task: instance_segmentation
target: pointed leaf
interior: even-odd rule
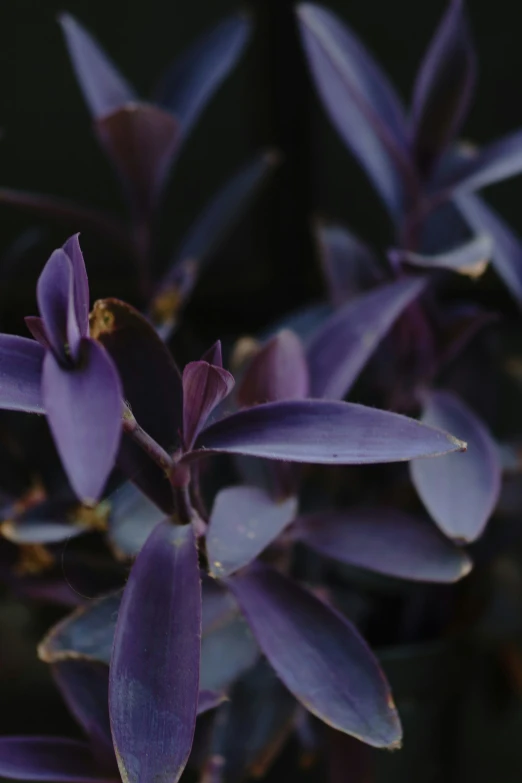
[[[0,775],[4,778],[27,781],[49,781],[49,783],[116,783],[116,775],[109,775],[96,765],[88,743],[64,738],[63,737],[0,737]]]
[[[108,528],[109,539],[119,558],[132,558],[136,556],[154,528],[164,517],[163,511],[157,506],[136,487],[129,481],[117,489],[108,498],[110,509]]]
[[[201,358],[201,361],[207,362],[208,364],[213,365],[219,368],[223,368],[222,348],[221,341],[219,340],[211,346],[211,348],[206,351]]]
[[[95,303],[91,316],[91,335],[104,345],[117,367],[123,386],[124,396],[140,426],[156,441],[171,454],[177,449],[182,424],[182,386],[180,374],[168,350],[150,323],[136,310],[129,305],[116,299],[104,299]],[[164,473],[128,436],[124,435],[118,457],[118,464],[130,479],[166,513],[173,513],[172,489]]]
[[[465,448],[465,444],[447,433],[428,427],[404,416],[355,404],[330,401],[300,400],[259,405],[224,418],[201,432],[194,445],[194,451],[185,456],[184,461],[203,456],[208,452],[238,453],[278,460],[286,460],[305,463],[342,464],[366,464],[409,460],[419,456],[436,456]]]
[[[387,683],[373,655],[355,628],[344,617],[296,584],[280,574],[259,564],[253,568],[229,579],[227,583],[237,599],[264,653],[280,678],[293,695],[311,712],[329,725],[377,747],[386,747],[397,745],[401,738],[400,724]]]
[[[472,541],[479,537],[495,507],[500,489],[501,466],[497,447],[483,422],[456,396],[448,392],[437,391],[430,394],[426,400],[422,420],[429,425],[451,428],[458,436],[466,439],[469,448],[465,454],[444,456],[437,464],[428,465],[426,461],[414,461],[410,467],[412,480],[425,506],[437,524],[446,535],[464,541]]]
[[[307,362],[302,342],[296,334],[289,330],[282,330],[264,345],[252,359],[243,376],[237,392],[237,399],[240,406],[248,407],[262,403],[304,398],[308,396],[309,388],[309,374]]]
[[[169,171],[180,140],[180,129],[177,120],[170,114],[148,104],[132,103],[98,119],[96,123],[96,129],[100,139],[129,192],[129,198],[136,214],[142,217],[148,217],[155,207]]]
[[[156,92],[156,102],[168,109],[180,120],[184,137],[188,133],[207,103],[237,62],[251,33],[251,24],[249,19],[240,13],[229,17],[212,29],[204,34],[181,55],[166,72]]]
[[[27,316],[23,318],[26,326],[33,337],[45,350],[53,350],[47,334],[44,323],[42,318],[38,316]]]
[[[184,396],[183,407],[183,429],[184,445],[187,450],[191,448],[199,432],[212,412],[222,400],[230,394],[234,385],[234,378],[229,372],[219,367],[211,365],[204,361],[190,362],[183,370],[183,392]]]
[[[411,185],[415,178],[407,149],[406,125],[401,105],[393,89],[380,68],[349,28],[327,9],[306,2],[297,8],[305,50],[316,85],[331,120],[346,144],[363,165],[393,216],[398,217],[402,211],[404,198],[403,189],[406,180]]]
[[[62,248],[53,252],[39,277],[37,285],[37,296],[38,306],[43,322],[46,334],[57,358],[60,362],[65,362],[65,346],[73,337],[75,354],[80,336],[74,309],[74,304],[71,300],[73,296],[73,276],[71,260]]]
[[[275,166],[277,159],[274,153],[265,153],[241,169],[208,203],[189,230],[166,273],[157,288],[150,307],[150,311],[155,322],[173,327],[181,308],[190,296],[198,280],[204,265],[215,250],[239,221]]]
[[[62,14],[59,19],[76,76],[92,115],[96,118],[107,114],[127,103],[134,101],[136,97],[133,89],[119,72],[95,40],[79,22],[72,16],[68,14]]]
[[[198,703],[201,620],[201,588],[194,533],[191,526],[179,527],[167,521],[157,526],[138,556],[130,575],[119,611],[111,663],[109,694],[109,704],[114,745],[122,779],[130,783],[177,783],[186,764],[192,744]]]
[[[83,522],[77,513],[79,508],[78,503],[68,500],[48,500],[31,507],[26,511],[1,523],[0,530],[4,537],[16,544],[49,544],[58,543],[85,533],[89,531],[89,526]]]
[[[311,339],[307,349],[307,353],[311,382],[311,396],[332,399],[342,399],[350,390],[364,366],[395,321],[408,305],[418,297],[427,283],[419,278],[406,278],[401,280],[375,289],[354,299],[329,318]]]
[[[413,101],[413,131],[415,154],[419,165],[424,172],[429,171],[433,163],[451,140],[458,134],[468,111],[476,80],[476,58],[467,21],[464,14],[463,0],[450,0],[449,7],[444,16],[427,51],[416,80]]]
[[[109,664],[110,660],[116,621],[121,600],[121,590],[89,602],[86,606],[81,607],[55,625],[41,642],[38,648],[38,654],[41,660],[48,663],[71,659],[84,659]]]
[[[426,520],[398,511],[383,507],[344,511],[319,512],[298,518],[293,531],[295,538],[321,554],[344,563],[396,577],[431,582],[454,582],[468,574],[472,565],[466,553],[455,546],[437,530],[435,526]]]
[[[249,563],[277,538],[294,517],[297,509],[297,499],[292,497],[281,501],[275,500],[262,490],[255,487],[240,487],[228,487],[219,492],[215,500],[210,518],[206,541],[210,572],[218,578],[230,574]]]
[[[512,177],[522,173],[522,131],[516,131],[486,146],[473,156],[463,157],[456,161],[448,172],[437,177],[435,183],[437,197],[441,194],[447,197],[451,193],[468,193]]]
[[[89,336],[89,318],[90,302],[88,278],[82,251],[79,242],[79,235],[77,234],[70,237],[63,246],[64,251],[70,259],[73,271],[74,303],[75,314],[81,337]]]
[[[491,237],[487,234],[481,234],[468,242],[444,253],[433,255],[424,255],[406,250],[391,250],[387,253],[399,265],[404,263],[423,268],[446,269],[474,278],[480,277],[485,271],[493,252],[493,243]]]
[[[81,364],[70,370],[63,369],[57,362],[53,354],[47,353],[43,364],[42,393],[50,427],[65,470],[78,497],[85,502],[91,503],[99,498],[115,462],[121,435],[122,395],[121,383],[113,363],[101,345],[90,339],[81,339]]]
[[[467,194],[456,197],[456,203],[462,215],[474,231],[488,233],[493,240],[492,263],[496,271],[517,301],[522,304],[522,241],[502,219],[499,215],[477,196],[472,194]]]
[[[104,664],[82,659],[69,659],[52,664],[53,677],[69,709],[86,733],[91,742],[93,753],[100,766],[110,771],[113,776],[117,779],[118,773],[112,742],[108,706],[108,692],[109,668]]]
[[[34,340],[14,335],[0,334],[0,409],[41,413],[45,412],[41,391],[42,366],[45,353],[41,345]]]
[[[318,223],[315,230],[323,271],[329,291],[329,297],[334,306],[340,306],[369,287],[373,287],[382,274],[375,253],[358,237],[343,226]]]

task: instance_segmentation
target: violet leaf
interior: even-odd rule
[[[84,95],[87,104],[93,116],[98,118],[110,113],[122,106],[137,99],[134,90],[119,72],[94,38],[71,14],[62,14],[59,19],[76,76]]]
[[[0,737],[0,775],[5,778],[26,781],[49,781],[49,783],[117,783],[117,776],[108,774],[96,764],[88,743],[61,737],[21,737]]]
[[[296,334],[290,330],[285,329],[279,332],[260,348],[247,367],[237,390],[237,399],[240,406],[248,407],[262,403],[304,398],[308,396],[309,390],[309,372],[305,353],[302,342]]]
[[[101,141],[128,191],[129,199],[135,215],[142,220],[148,218],[153,211],[164,185],[180,141],[180,129],[178,121],[170,114],[154,106],[140,103],[134,103],[120,108],[97,119],[95,127]]]
[[[227,583],[238,601],[264,653],[282,681],[294,696],[311,712],[329,725],[377,747],[397,746],[401,738],[401,727],[388,685],[373,655],[353,625],[336,611],[281,574],[259,564],[229,579]]]
[[[238,615],[237,612],[224,617],[218,622],[203,630],[201,648],[200,677],[200,691],[222,692],[227,690],[241,675],[252,667],[259,657],[259,648],[248,626],[242,616]]]
[[[391,85],[380,68],[353,33],[333,13],[317,5],[306,3],[298,6],[298,14],[305,51],[318,90],[332,122],[344,141],[366,170],[393,217],[400,218],[404,205],[404,183],[415,186],[416,179],[408,153],[406,124],[402,107]]]
[[[397,263],[402,264],[406,263],[420,268],[437,269],[446,269],[473,278],[480,277],[485,271],[492,255],[494,246],[491,237],[485,233],[477,236],[464,244],[442,253],[434,255],[425,255],[406,250],[395,249],[388,251],[388,255]]]
[[[341,511],[328,511],[309,514],[298,518],[292,530],[293,538],[325,556],[344,563],[399,578],[431,582],[454,582],[467,575],[471,569],[472,563],[468,556],[440,533],[435,526],[425,519],[385,507],[381,508],[376,507]]]
[[[107,500],[110,509],[108,521],[108,533],[109,541],[117,557],[122,559],[135,557],[138,553],[155,526],[164,518],[164,512],[157,506],[135,486],[131,482],[126,482],[111,494]]]
[[[264,404],[238,412],[219,421],[201,432],[194,445],[194,451],[182,458],[186,461],[214,452],[232,453],[305,463],[342,464],[359,464],[401,461],[421,456],[436,456],[465,448],[465,443],[441,431],[428,427],[404,416],[351,403],[319,400],[300,400]]]
[[[52,353],[47,353],[43,363],[42,391],[44,403],[49,423],[62,463],[74,490],[82,501],[92,503],[100,497],[109,475],[114,466],[121,436],[122,402],[122,389],[118,374],[110,358],[101,345],[90,339],[81,339],[81,364],[71,369],[65,369],[60,366]]]
[[[70,237],[63,246],[64,251],[70,260],[73,272],[73,285],[74,311],[77,322],[80,335],[84,337],[89,335],[89,322],[90,300],[88,278],[83,255],[79,241],[79,235],[77,234]]]
[[[183,372],[183,430],[184,446],[187,450],[191,448],[199,432],[212,412],[230,393],[234,385],[234,379],[232,375],[221,367],[214,366],[205,361],[197,361],[187,364]]]
[[[490,235],[493,241],[492,258],[492,265],[518,303],[522,303],[522,241],[494,210],[487,205],[481,198],[474,194],[465,194],[456,197],[455,202],[460,212],[472,229],[478,232],[484,232]]]
[[[406,278],[396,282],[378,287],[350,301],[328,319],[312,337],[307,347],[307,355],[310,374],[311,396],[329,399],[342,399],[350,390],[364,366],[403,310],[420,295],[427,283],[420,278]]]
[[[476,81],[476,58],[467,21],[464,14],[463,0],[450,0],[449,6],[427,51],[416,80],[413,99],[413,143],[417,162],[422,171],[429,172],[433,164],[459,131],[468,111]]]
[[[14,335],[0,334],[0,409],[14,410],[37,413],[45,413],[41,390],[42,369],[45,352],[39,343],[30,339]]]
[[[156,527],[137,557],[124,592],[118,616],[110,668],[109,705],[114,746],[122,778],[129,783],[177,782],[181,776],[192,746],[198,702],[201,623],[201,587],[194,532],[191,526],[179,527],[167,520]]]
[[[54,251],[47,262],[39,277],[37,285],[37,296],[38,306],[43,322],[47,336],[58,361],[65,362],[65,346],[72,340],[71,350],[76,354],[80,337],[81,337],[74,307],[74,294],[73,271],[71,260],[63,249]]]
[[[206,541],[210,572],[215,577],[226,576],[248,564],[276,539],[295,516],[297,508],[297,499],[292,497],[281,501],[274,499],[264,491],[255,487],[237,486],[221,490],[216,497],[210,517]]]
[[[441,530],[449,537],[469,542],[479,537],[495,507],[500,491],[501,467],[497,448],[485,424],[453,393],[442,391],[434,391],[427,396],[422,417],[423,422],[433,426],[449,427],[461,437],[465,438],[468,444],[467,452],[458,456],[446,455],[436,463],[430,464],[426,461],[414,461],[410,466],[411,478],[426,508]]]
[[[180,55],[166,72],[155,92],[155,102],[163,106],[175,115],[181,123],[183,135],[187,134],[212,96],[238,61],[251,33],[251,22],[244,14],[237,14],[227,18],[205,33],[184,52]]]
[[[91,529],[88,524],[84,523],[78,513],[79,507],[77,502],[66,500],[51,499],[30,507],[25,511],[2,522],[0,526],[1,534],[10,541],[16,544],[49,544],[58,543],[78,536],[87,532]]]

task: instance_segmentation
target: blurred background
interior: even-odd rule
[[[212,101],[185,146],[170,181],[161,220],[158,265],[164,261],[211,195],[259,149],[276,149],[282,161],[268,184],[206,272],[186,313],[187,328],[203,341],[257,331],[287,311],[321,297],[323,290],[310,223],[317,215],[346,224],[382,252],[392,237],[384,210],[363,173],[330,126],[312,89],[295,29],[292,3],[285,0],[253,0],[247,10],[255,17],[255,35],[245,57]],[[52,194],[124,214],[118,183],[97,144],[55,17],[66,10],[86,25],[145,97],[171,59],[207,28],[238,7],[233,1],[95,0],[1,0],[0,13],[0,186]],[[405,749],[397,754],[380,753],[375,763],[378,782],[518,783],[522,778],[522,669],[516,671],[518,691],[488,649],[462,657],[442,642],[412,652],[406,649],[382,655],[405,726]],[[45,666],[36,660],[35,644],[60,613],[49,607],[34,614],[23,603],[5,594],[0,601],[0,658],[0,733],[62,733],[72,726],[54,689]],[[522,5],[512,0],[469,0],[467,4],[479,56],[480,70],[478,93],[463,135],[480,144],[522,126],[522,48],[518,36],[522,21]],[[330,0],[328,4],[361,36],[408,101],[418,63],[446,5],[442,0]],[[35,310],[34,283],[48,253],[71,233],[61,226],[0,205],[0,253],[10,265],[0,293],[1,330],[22,332],[22,315]],[[124,262],[93,245],[88,259],[93,299],[102,295],[133,299],[131,276],[126,290]],[[486,196],[517,231],[522,234],[522,181],[521,177],[490,189]],[[515,308],[491,272],[475,288],[478,298],[515,319]],[[285,755],[269,780],[288,779]],[[299,780],[322,779],[303,770]],[[508,610],[522,613],[522,600]]]

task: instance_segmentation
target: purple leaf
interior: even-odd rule
[[[42,368],[45,352],[41,345],[33,340],[13,335],[0,334],[0,409],[40,413],[45,412],[41,391]]]
[[[466,243],[446,252],[435,255],[425,255],[406,250],[396,249],[388,251],[388,255],[398,264],[404,263],[423,268],[434,269],[447,269],[474,278],[481,276],[485,271],[489,260],[493,253],[493,243],[491,237],[487,234],[481,234]]]
[[[136,215],[142,219],[148,218],[154,209],[164,184],[180,140],[180,129],[177,120],[170,114],[154,106],[139,103],[135,103],[118,109],[111,113],[99,118],[96,122],[96,129],[102,143],[128,189],[130,201]]]
[[[100,344],[90,339],[81,339],[81,363],[71,370],[61,368],[52,353],[47,353],[43,364],[42,392],[49,423],[62,463],[74,490],[80,499],[88,503],[96,501],[100,496],[110,473],[115,464],[122,428],[122,392],[120,380],[112,361]]]
[[[201,358],[201,361],[203,361],[218,368],[223,368],[222,348],[220,339],[210,347],[211,348],[206,351]]]
[[[295,333],[289,330],[282,330],[268,341],[255,355],[245,371],[237,392],[237,399],[240,406],[248,407],[262,403],[305,398],[309,392],[309,373],[304,349],[301,341]]]
[[[205,361],[190,362],[183,371],[183,391],[184,395],[183,410],[183,431],[184,445],[187,450],[191,448],[199,432],[204,425],[206,420],[219,403],[229,395],[234,385],[234,378],[229,372],[219,367],[214,366]]]
[[[259,657],[259,649],[248,626],[238,612],[236,604],[234,610],[223,616],[216,622],[203,629],[201,648],[200,677],[200,685],[201,691],[207,690],[217,692],[226,691],[241,675],[252,667]]]
[[[414,461],[410,467],[412,480],[425,506],[437,524],[446,535],[459,540],[472,541],[479,537],[495,507],[500,489],[501,469],[497,447],[483,422],[456,396],[448,392],[437,391],[430,394],[426,400],[422,420],[429,425],[450,428],[467,441],[468,449],[466,453],[453,456],[448,455],[429,465],[427,461]]]
[[[373,655],[355,628],[344,617],[283,575],[259,565],[230,578],[227,583],[238,601],[264,653],[280,678],[293,695],[311,712],[329,725],[377,747],[397,746],[401,738],[400,722],[386,681]]]
[[[419,296],[426,284],[421,278],[406,278],[396,282],[379,287],[354,299],[330,317],[311,339],[307,349],[307,353],[311,382],[311,396],[332,399],[342,399],[350,390],[362,369],[394,322],[407,306]]]
[[[382,275],[377,257],[370,247],[343,226],[318,223],[315,228],[316,238],[318,245],[323,272],[328,286],[330,300],[335,307],[340,306],[369,287],[373,287]]]
[[[400,578],[432,582],[454,582],[468,574],[472,566],[469,556],[446,538],[428,521],[393,509],[377,507],[350,511],[330,511],[314,513],[298,518],[292,532],[297,540],[326,556],[344,563]]]
[[[79,344],[80,334],[74,307],[74,292],[73,271],[71,262],[64,250],[60,249],[53,252],[40,275],[37,285],[37,297],[38,305],[48,339],[51,344],[57,360],[65,363],[65,345],[69,343],[76,357]]]
[[[485,204],[477,195],[467,194],[456,197],[456,205],[467,222],[474,231],[488,233],[493,240],[492,263],[501,278],[517,301],[522,304],[522,243],[520,239],[495,211]]]
[[[19,544],[49,544],[58,543],[78,536],[89,531],[89,526],[77,518],[78,504],[70,501],[51,500],[40,503],[14,518],[3,522],[0,527],[3,536],[14,543]]]
[[[119,72],[95,40],[75,18],[68,14],[62,14],[59,18],[75,73],[84,95],[86,101],[93,116],[99,118],[115,110],[125,104],[137,100],[133,89]]]
[[[85,264],[79,241],[79,235],[77,234],[70,237],[63,246],[64,251],[70,259],[73,272],[73,284],[74,310],[81,336],[85,337],[89,335],[89,314],[90,308],[89,285]]]
[[[434,183],[436,199],[448,196],[453,193],[468,193],[514,176],[522,172],[522,131],[515,131],[509,135],[484,147],[475,155],[461,158],[454,162],[450,170],[437,176]]]
[[[450,4],[430,45],[418,74],[414,90],[413,105],[413,139],[416,159],[422,171],[429,172],[434,162],[445,148],[459,132],[468,111],[476,81],[476,58],[467,22],[464,13],[462,0],[450,0]]]
[[[276,164],[277,159],[274,153],[265,153],[241,169],[213,198],[206,206],[185,237],[170,266],[157,288],[151,304],[150,310],[155,321],[173,328],[181,307],[190,296],[198,280],[204,265],[211,255],[242,216]]]
[[[124,484],[109,496],[108,501],[110,508],[108,527],[109,540],[118,558],[132,558],[136,556],[155,526],[165,517],[164,512],[130,482]]]
[[[63,737],[0,737],[0,775],[6,778],[27,781],[48,781],[52,783],[117,783],[116,775],[109,775],[96,765],[88,743],[64,738]]]
[[[226,700],[226,696],[221,692],[218,692],[205,690],[199,692],[197,712],[198,716],[216,708]]]
[[[404,200],[403,187],[406,180],[415,187],[415,176],[408,153],[406,123],[400,102],[386,76],[353,33],[331,11],[306,2],[297,8],[305,50],[316,85],[331,120],[344,141],[364,167],[394,218],[400,216]]]
[[[125,303],[115,299],[105,299],[95,303],[91,317],[91,335],[104,345],[115,363],[122,381],[124,396],[140,426],[168,452],[173,453],[177,449],[182,423],[182,385],[180,373],[168,350],[150,323],[136,310]],[[118,457],[118,464],[132,481],[136,484],[167,514],[173,511],[172,489],[164,473],[128,436],[124,435]]]
[[[108,706],[108,691],[109,669],[107,665],[87,660],[77,659],[69,659],[52,664],[53,676],[68,708],[85,731],[91,742],[93,754],[102,768],[109,770],[112,776],[117,778],[118,771],[112,743]]]
[[[427,427],[414,420],[400,415],[355,404],[330,401],[303,400],[260,405],[231,415],[203,430],[194,444],[194,451],[185,456],[184,461],[203,456],[208,452],[238,453],[272,459],[317,464],[365,464],[408,460],[421,456],[436,456],[465,448],[465,443],[441,431]]]
[[[26,326],[33,337],[45,350],[52,350],[51,344],[48,338],[44,323],[42,318],[38,316],[27,316],[23,318]]]
[[[191,526],[179,527],[166,520],[156,527],[138,556],[130,575],[119,611],[111,663],[109,694],[109,704],[114,745],[122,778],[128,783],[177,783],[186,764],[192,744],[198,703],[201,620],[201,587],[194,533]]]
[[[213,576],[222,577],[230,574],[249,563],[274,541],[295,516],[297,508],[297,498],[289,498],[282,501],[275,500],[263,490],[253,487],[228,487],[218,493],[211,513],[206,541],[210,570]]]
[[[115,624],[121,600],[121,590],[89,602],[86,606],[81,607],[55,625],[41,642],[38,648],[38,655],[43,662],[50,663],[71,659],[78,659],[96,661],[108,665],[110,660],[113,642]]]
[[[227,18],[214,28],[203,35],[178,58],[166,72],[157,89],[155,97],[156,102],[168,109],[180,120],[184,137],[196,121],[207,103],[237,62],[251,33],[251,23],[246,16],[238,14]]]

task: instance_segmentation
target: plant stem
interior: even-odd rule
[[[159,467],[169,474],[175,466],[174,459],[149,435],[143,430],[128,407],[125,404],[123,418],[123,428],[126,433],[130,435],[135,442],[144,450]]]

